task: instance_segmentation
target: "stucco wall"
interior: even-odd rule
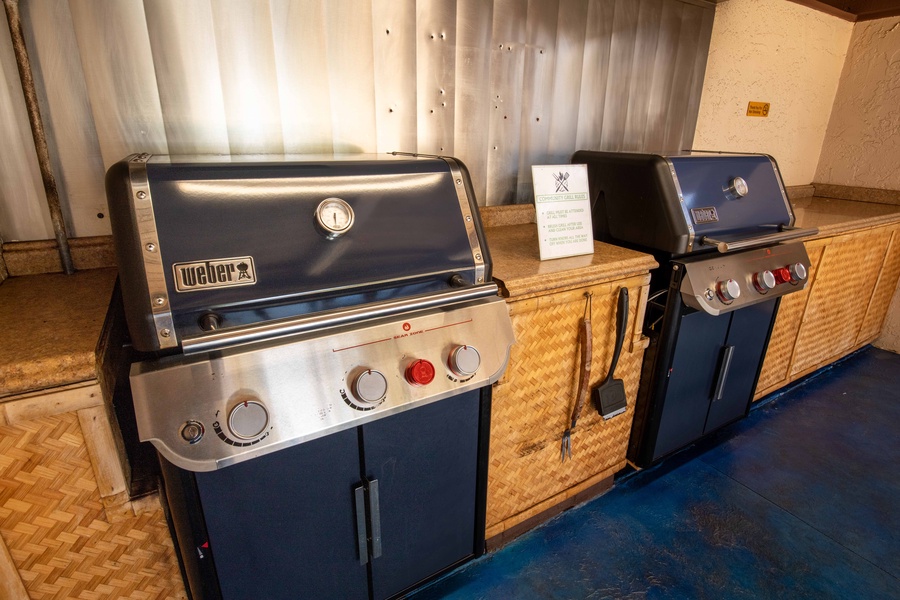
[[[853,27],[850,22],[783,0],[731,0],[718,5],[716,14],[693,148],[735,151],[763,152],[773,155],[779,163],[786,185],[803,185],[812,182]],[[746,117],[748,101],[770,102],[769,117]]]
[[[864,21],[855,25],[824,142],[815,180],[820,183],[898,190],[900,186],[900,85],[900,16],[872,21]],[[881,348],[900,353],[900,293],[895,293],[881,336],[874,344]]]
[[[894,190],[900,190],[900,17],[856,23],[838,90],[816,174],[816,182]],[[900,288],[898,288],[884,324],[884,328],[875,346],[900,353]]]
[[[900,17],[856,23],[854,29],[816,173],[816,182],[884,189],[900,189],[900,93]]]
[[[884,189],[900,189],[900,17],[856,23],[854,27],[814,181],[823,183]],[[881,336],[874,345],[900,353],[900,291],[895,295],[887,316]]]

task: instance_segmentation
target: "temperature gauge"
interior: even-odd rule
[[[335,239],[349,231],[354,222],[354,213],[351,206],[347,202],[342,199],[333,197],[323,200],[317,207],[315,211],[316,222],[318,226],[325,234],[328,239]]]

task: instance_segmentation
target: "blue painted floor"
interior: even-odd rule
[[[648,470],[623,478],[608,494],[566,512],[496,552],[469,563],[415,594],[414,599],[488,599],[682,598],[711,599],[770,598],[900,599],[900,356],[869,347],[757,408],[747,419]]]

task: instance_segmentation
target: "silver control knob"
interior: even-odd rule
[[[265,407],[261,402],[254,400],[245,400],[232,408],[228,420],[228,425],[229,429],[234,436],[241,439],[252,439],[257,437],[264,431],[268,424],[268,413]]]
[[[734,177],[730,182],[727,191],[736,198],[740,198],[746,196],[749,191],[749,187],[745,180],[741,177]]]
[[[466,378],[475,374],[479,367],[481,362],[481,358],[479,353],[473,346],[458,346],[451,351],[448,360],[448,365],[451,371],[459,377]]]
[[[718,282],[716,288],[717,294],[720,300],[725,303],[729,303],[740,296],[741,291],[738,282],[733,279],[729,279],[727,280]]]
[[[807,270],[805,266],[801,263],[795,263],[789,267],[790,274],[793,281],[797,282],[805,280],[807,277]]]
[[[352,388],[353,394],[358,401],[365,405],[373,405],[379,403],[384,400],[387,390],[387,381],[383,374],[378,371],[369,369],[361,373],[355,380]]]
[[[774,274],[769,269],[753,274],[753,283],[755,288],[761,293],[765,293],[775,287],[777,283]]]

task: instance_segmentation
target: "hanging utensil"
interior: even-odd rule
[[[585,402],[588,394],[592,357],[592,332],[591,327],[592,293],[586,293],[585,313],[579,331],[579,342],[581,349],[580,373],[575,405],[570,418],[570,425],[564,432],[562,437],[561,460],[563,462],[572,456],[572,449],[571,434],[574,429]]]
[[[628,289],[624,287],[619,290],[616,318],[616,335],[614,351],[609,371],[607,377],[600,385],[593,389],[592,397],[595,407],[605,420],[609,419],[624,412],[628,408],[623,379],[614,379],[614,374],[622,348],[627,327],[628,315]]]

